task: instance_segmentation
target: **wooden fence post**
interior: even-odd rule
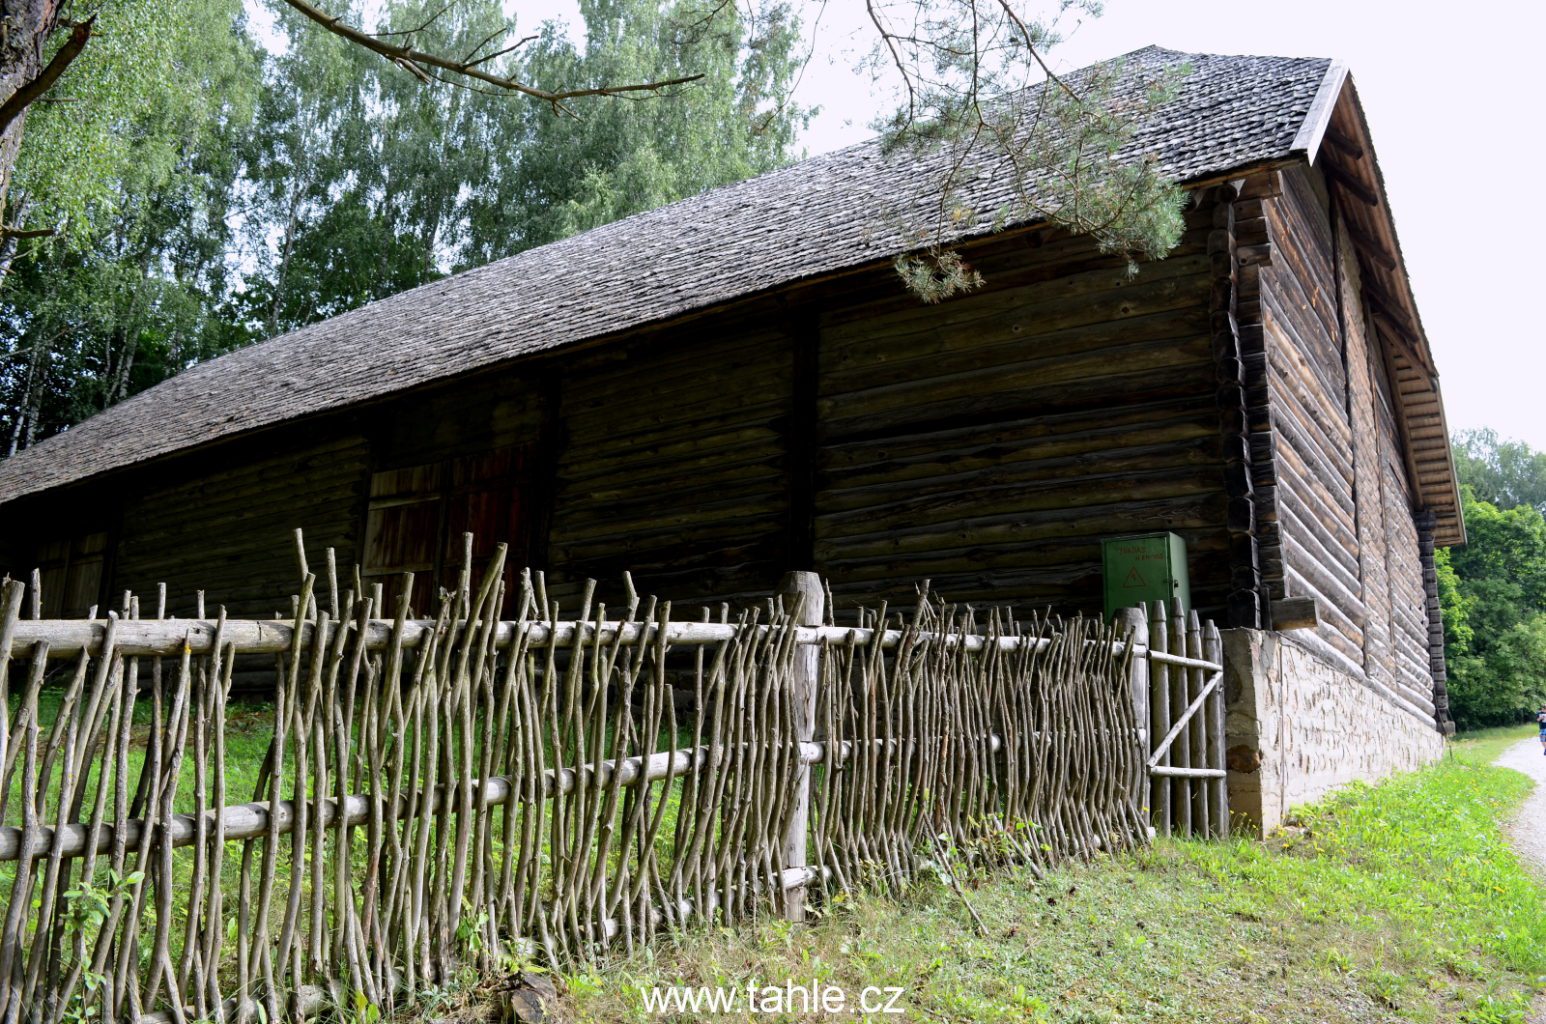
[[[1193,807],[1192,796],[1196,780],[1188,774],[1171,777],[1171,804],[1174,830],[1184,837],[1194,836]],[[1170,714],[1173,719],[1182,717],[1192,698],[1189,668],[1178,665],[1170,669]],[[1187,633],[1185,612],[1181,602],[1172,602],[1170,609],[1169,653],[1178,657],[1187,657]],[[1190,733],[1196,723],[1188,720],[1171,748],[1171,765],[1185,769],[1192,768]]]
[[[1129,674],[1130,692],[1136,721],[1139,773],[1133,782],[1135,799],[1147,812],[1149,803],[1149,777],[1145,765],[1149,756],[1153,740],[1150,734],[1150,689],[1148,655],[1149,631],[1147,610],[1141,606],[1118,609],[1115,616],[1128,644],[1144,650],[1131,654]]]
[[[1210,733],[1208,739],[1208,767],[1222,770],[1226,769],[1225,749],[1226,745],[1225,719],[1226,713],[1225,689],[1222,683],[1214,692],[1211,699]],[[1215,833],[1219,838],[1229,838],[1231,828],[1227,784],[1227,778],[1210,779]],[[1222,666],[1224,658],[1221,635],[1216,625],[1209,621],[1204,639],[1204,658]]]
[[[795,742],[811,742],[814,736],[820,648],[814,644],[796,646],[790,679],[795,717]],[[824,593],[819,574],[807,571],[793,571],[785,574],[779,588],[785,609],[795,616],[795,624],[803,626],[821,626],[824,619]],[[797,770],[794,789],[794,807],[789,818],[782,849],[784,869],[807,867],[807,844],[810,804],[810,765],[801,764]],[[792,921],[803,921],[805,916],[805,886],[789,889],[786,894],[786,918]]]
[[[1151,678],[1150,751],[1168,732],[1171,725],[1170,670],[1166,664],[1151,660],[1149,665]],[[1160,834],[1167,837],[1172,834],[1173,818],[1172,779],[1151,776],[1150,785],[1151,816]],[[1156,601],[1153,605],[1150,627],[1150,649],[1168,653],[1169,638],[1166,607],[1164,601]],[[1158,763],[1167,766],[1172,763],[1171,755],[1167,752]]]
[[[1190,751],[1189,762],[1194,769],[1207,769],[1213,767],[1208,757],[1209,715],[1211,700],[1205,700],[1188,724],[1186,737]],[[1209,792],[1212,779],[1198,777],[1188,781],[1192,807],[1193,836],[1206,838],[1214,835],[1211,823],[1212,809]],[[1187,613],[1186,656],[1195,660],[1201,660],[1204,654],[1201,624],[1198,612],[1194,609]],[[1200,697],[1208,679],[1203,669],[1191,668],[1187,670],[1187,705],[1189,706]]]

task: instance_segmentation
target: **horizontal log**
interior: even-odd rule
[[[48,644],[48,657],[78,656],[82,650],[99,656],[110,624],[114,632],[113,651],[122,656],[161,656],[179,654],[186,648],[193,655],[210,653],[220,624],[212,620],[18,620],[12,635],[12,657],[24,657],[40,643]],[[904,631],[838,626],[794,627],[795,643],[895,647],[909,634],[924,642],[942,642],[948,647],[963,645],[967,652],[979,652],[991,646],[1008,653],[1031,644],[1042,650],[1053,642],[1050,638]],[[569,621],[547,624],[506,621],[495,624],[493,639],[495,648],[508,648],[520,634],[528,647],[571,646],[578,642],[632,645],[659,640],[658,626],[612,621],[598,624]],[[292,623],[266,620],[227,620],[219,637],[240,654],[275,654],[289,651],[297,629]],[[731,641],[744,627],[732,623],[674,622],[665,627],[665,642],[672,646],[701,646]],[[382,650],[392,644],[394,621],[374,618],[364,625],[367,650]],[[1172,665],[1219,670],[1218,663],[1182,657],[1134,644],[1132,653]],[[432,620],[409,620],[403,624],[401,643],[406,650],[420,646],[435,627]],[[316,626],[311,622],[300,626],[302,645],[311,645]],[[1111,645],[1120,653],[1128,644],[1120,639]],[[759,630],[790,628],[763,626],[749,627]]]
[[[710,765],[717,757],[713,747],[701,746],[544,771],[542,782],[542,799],[572,793],[584,779],[593,787],[631,787],[694,773]],[[69,823],[61,829],[43,826],[35,828],[34,856],[80,857],[93,850],[99,854],[113,850],[120,837],[126,849],[138,849],[145,839],[146,823],[140,818],[117,823],[104,823],[94,831],[85,823]],[[298,805],[293,801],[253,802],[203,812],[204,832],[209,837],[219,832],[227,842],[291,833],[298,822]],[[370,821],[377,808],[386,821],[408,818],[413,801],[406,794],[390,809],[380,796],[349,795],[343,798],[322,798],[308,803],[310,826],[322,829],[361,826]],[[521,782],[504,776],[472,781],[474,810],[483,810],[520,800]],[[198,815],[178,814],[166,821],[163,832],[174,849],[194,844],[200,832]],[[0,828],[0,862],[17,861],[24,846],[25,828],[8,826]],[[438,787],[433,801],[419,801],[420,814],[429,814],[459,807],[461,788]],[[829,747],[824,741],[798,743],[801,764],[827,763]],[[833,765],[842,765],[852,758],[856,744],[845,740],[832,749]],[[991,752],[1001,751],[1004,740],[994,733],[984,738]],[[870,742],[884,746],[890,741],[878,739]]]
[[[1271,623],[1274,630],[1314,629],[1320,625],[1319,605],[1314,597],[1286,597],[1271,602]]]

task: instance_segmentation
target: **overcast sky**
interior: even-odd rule
[[[1535,245],[1546,237],[1546,215],[1532,180],[1546,172],[1545,93],[1539,43],[1546,34],[1546,4],[1503,0],[1467,16],[1418,0],[1297,0],[1290,4],[1242,3],[1237,0],[1106,0],[1104,17],[1080,25],[1053,55],[1061,69],[1076,67],[1155,43],[1182,51],[1336,57],[1348,63],[1364,104],[1419,307],[1438,363],[1450,429],[1487,426],[1546,450],[1546,344],[1529,296],[1546,289]],[[854,67],[854,56],[869,46],[861,0],[830,0],[797,99],[823,108],[803,140],[812,155],[869,137],[869,121],[887,102]],[[574,10],[572,0],[516,0],[525,20]]]

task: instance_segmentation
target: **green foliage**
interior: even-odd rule
[[[16,215],[61,229],[13,262],[0,297],[0,454],[12,451],[246,339],[247,333],[224,316],[225,297],[234,279],[228,261],[238,168],[232,141],[248,132],[257,88],[258,53],[237,31],[242,7],[233,0],[173,5],[111,4],[104,8],[100,30],[50,102],[30,112],[12,197]],[[140,59],[168,65],[136,74]]]
[[[1470,611],[1476,602],[1475,598],[1462,592],[1459,577],[1454,568],[1450,549],[1438,549],[1435,554],[1437,582],[1446,640],[1446,656],[1450,661],[1469,654],[1474,640],[1474,631],[1470,623]]]
[[[94,947],[102,925],[108,918],[112,902],[131,899],[136,889],[143,883],[145,876],[140,870],[122,874],[108,867],[103,874],[104,885],[97,885],[95,879],[84,879],[65,892],[64,937],[75,964],[82,967],[80,988],[63,1011],[62,1018],[67,1024],[84,1024],[99,1017],[99,1008],[91,1002],[107,979],[104,975],[85,966],[86,958]]]
[[[589,106],[580,117],[559,116],[539,105],[502,110],[493,138],[514,136],[521,144],[492,144],[481,148],[486,164],[469,182],[466,243],[457,253],[458,265],[476,265],[774,168],[785,162],[808,111],[785,101],[797,69],[798,24],[787,5],[769,4],[754,17],[707,18],[700,0],[657,3],[634,0],[584,0],[580,5],[588,41],[582,49],[550,29],[542,32],[527,56],[527,76],[542,87],[591,86],[606,82],[697,73],[704,79],[649,99]]]
[[[1535,451],[1525,443],[1503,439],[1491,428],[1459,431],[1454,438],[1453,451],[1457,473],[1461,483],[1470,485],[1479,499],[1503,508],[1530,505],[1546,514],[1546,452]]]
[[[7,223],[60,229],[65,245],[86,246],[123,213],[126,201],[162,186],[186,167],[185,150],[206,124],[251,106],[252,91],[242,80],[252,52],[236,38],[243,14],[239,0],[111,0],[101,5],[93,36],[79,57],[49,95],[28,111],[23,145],[17,162]]]
[[[416,76],[317,27],[280,3],[271,3],[279,34],[260,43],[249,31],[240,0],[116,0],[104,8],[100,30],[54,96],[30,117],[12,197],[28,223],[59,226],[62,234],[19,254],[0,293],[0,455],[19,449],[211,356],[487,261],[777,166],[786,160],[805,111],[783,102],[796,67],[797,24],[787,7],[775,3],[753,16],[730,8],[709,19],[697,0],[586,0],[584,46],[575,46],[553,25],[485,67],[546,85],[572,87],[700,72],[704,79],[657,96],[576,101],[562,109]],[[338,9],[356,23],[411,33],[418,48],[449,54],[490,54],[517,29],[499,0],[390,0]]]
[[[944,148],[949,161],[930,222],[903,226],[922,240],[919,250],[896,261],[896,268],[909,289],[930,303],[979,286],[979,277],[946,258],[949,237],[960,227],[1000,229],[1008,223],[1042,220],[1095,239],[1102,251],[1126,255],[1134,272],[1138,260],[1163,258],[1180,242],[1185,192],[1163,177],[1150,159],[1114,159],[1132,140],[1135,129],[1171,99],[1188,68],[1150,75],[1135,89],[1125,85],[1128,70],[1118,60],[1086,69],[1066,81],[1050,73],[1045,56],[1059,44],[1062,19],[1100,16],[1102,6],[1093,0],[1067,0],[1051,5],[1048,19],[1032,19],[1011,5],[971,0],[877,0],[868,8],[880,34],[871,62],[899,74],[904,84],[903,104],[878,126],[890,147]],[[1007,202],[992,212],[965,205],[963,183],[990,176],[1006,190]]]
[[[1513,771],[1486,766],[1502,742],[1456,744],[1456,757],[1374,787],[1358,785],[1301,814],[1299,820],[1265,842],[1158,842],[1151,850],[1048,873],[979,879],[968,898],[987,926],[982,935],[959,897],[940,884],[920,884],[902,899],[864,895],[833,900],[819,922],[789,937],[774,921],[737,933],[704,929],[675,945],[603,964],[600,984],[572,985],[570,1002],[578,1021],[651,1021],[639,991],[652,986],[781,984],[785,978],[839,986],[853,996],[867,985],[902,985],[905,1019],[988,1022],[1243,1022],[1524,1021],[1531,994],[1546,982],[1546,893],[1509,847],[1500,825],[1529,791],[1529,781]]]
[[[774,7],[754,19],[736,14],[705,19],[696,0],[663,5],[649,0],[589,0],[581,5],[587,43],[579,48],[549,23],[515,54],[488,66],[546,88],[572,88],[702,73],[697,82],[643,98],[587,100],[583,105],[554,107],[419,79],[292,16],[284,21],[291,49],[273,61],[248,163],[262,212],[250,230],[262,264],[241,296],[249,317],[266,334],[284,331],[431,280],[447,271],[487,262],[777,166],[785,160],[804,111],[779,104],[793,73],[797,26],[786,8]],[[497,0],[466,0],[451,7],[417,0],[390,0],[379,17],[387,27],[420,26],[414,45],[439,53],[472,53],[482,39],[520,35]]]
[[[1534,499],[1546,496],[1546,459],[1526,445],[1499,441],[1493,432],[1482,430],[1460,435],[1455,444],[1456,465],[1462,481],[1462,501],[1468,536],[1467,546],[1437,553],[1436,564],[1444,621],[1451,710],[1462,729],[1525,719],[1546,700],[1546,522]],[[1500,505],[1480,497],[1479,487],[1511,504]]]

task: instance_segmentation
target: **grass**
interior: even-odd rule
[[[252,800],[272,734],[274,708],[270,702],[233,700],[227,710],[225,729],[227,803],[236,804]],[[138,779],[147,752],[154,706],[149,695],[141,695],[135,703],[128,761],[130,781]],[[191,813],[196,809],[194,751],[191,737],[181,766],[174,813]],[[47,743],[59,711],[64,691],[57,687],[44,690],[39,696],[40,750]],[[11,782],[4,825],[21,825],[22,770],[19,757]],[[57,815],[58,789],[62,767],[57,761],[48,782],[44,821],[52,825]],[[102,759],[92,758],[87,781],[84,806],[89,809],[101,783]],[[14,692],[10,697],[9,715],[15,717],[22,697]]]
[[[900,986],[905,1013],[872,1020],[1107,1022],[1127,1021],[1224,1022],[1400,1021],[1523,1022],[1532,995],[1546,986],[1546,889],[1517,862],[1498,826],[1531,789],[1527,778],[1489,762],[1529,731],[1516,728],[1463,737],[1440,764],[1372,786],[1356,785],[1309,809],[1265,843],[1244,839],[1223,843],[1163,841],[1136,855],[1065,868],[1039,881],[1023,873],[978,880],[967,896],[987,927],[980,935],[962,901],[938,884],[923,884],[900,899],[875,896],[839,898],[810,929],[769,920],[740,930],[698,931],[668,945],[570,976],[567,1009],[578,1021],[643,1021],[711,1019],[834,1020],[830,1014],[663,1014],[645,1009],[642,992],[652,987],[811,984],[840,986],[853,999],[866,985]]]
[[[1538,730],[1533,724],[1495,727],[1471,731],[1457,735],[1450,745],[1450,751],[1453,756],[1473,765],[1490,765],[1508,748],[1523,740],[1536,737]]]

